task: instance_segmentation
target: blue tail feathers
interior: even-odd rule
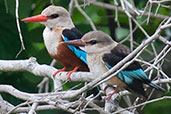
[[[151,82],[152,83],[148,83],[148,85],[154,88],[162,91],[165,92],[166,90],[160,86]]]

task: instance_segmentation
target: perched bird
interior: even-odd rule
[[[64,42],[64,44],[76,46],[80,46],[83,51],[87,52],[87,58],[88,66],[90,70],[94,75],[99,76],[105,73],[106,72],[127,56],[127,55],[131,53],[130,49],[127,47],[112,40],[112,38],[103,32],[99,31],[93,31],[85,34],[81,39],[82,40],[74,40],[72,41]],[[158,89],[162,91],[166,91],[163,88],[155,84],[150,81],[147,75],[143,70],[139,63],[135,61],[123,70],[116,76],[115,76],[106,82],[107,84],[111,85],[115,85],[117,86],[114,92],[108,97],[110,98],[113,94],[117,92],[119,88],[125,88],[131,91],[133,91],[145,97],[147,97],[142,84],[146,84],[156,89]]]
[[[66,9],[62,7],[58,6],[51,5],[43,10],[41,14],[39,15],[34,16],[22,19],[22,21],[27,22],[40,22],[40,23],[45,25],[46,26],[43,32],[43,37],[45,45],[50,56],[56,60],[65,67],[62,69],[60,69],[53,74],[55,76],[58,72],[67,70],[69,68],[74,68],[72,71],[68,72],[68,79],[70,79],[70,77],[71,73],[77,71],[78,69],[82,71],[88,71],[87,63],[86,58],[86,53],[77,47],[71,46],[67,46],[61,43],[62,42],[70,40],[79,39],[81,39],[82,35],[82,33],[77,29],[75,27],[70,17],[70,15]]]
[[[68,74],[67,78],[70,79],[70,77],[71,73],[77,71],[77,70],[84,71],[89,71],[87,64],[86,56],[87,56],[85,51],[81,50],[79,47],[75,46],[67,46],[62,43],[63,42],[71,40],[79,39],[83,36],[81,32],[77,29],[76,29],[68,12],[65,8],[58,6],[51,5],[43,10],[41,14],[39,15],[34,16],[22,19],[22,21],[27,22],[38,22],[45,25],[46,26],[43,32],[43,37],[45,45],[46,48],[51,57],[58,61],[60,64],[64,66],[64,68],[58,70],[53,74],[54,76],[59,72],[67,70],[69,68],[74,68],[73,70],[68,72]],[[96,88],[93,89],[93,94],[96,95],[98,94],[98,89]],[[97,99],[101,99],[100,95]]]

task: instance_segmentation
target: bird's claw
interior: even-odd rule
[[[73,73],[71,70],[69,73],[68,71],[67,79],[70,80],[72,79],[70,78],[72,73]]]
[[[104,89],[104,94],[106,94],[106,91],[108,87],[112,87],[114,89],[116,88],[112,85],[108,84]]]
[[[75,67],[71,72],[70,70],[68,73],[67,79],[70,80],[71,80],[71,74],[76,71],[81,67],[79,66]]]
[[[53,77],[55,77],[57,73],[61,72],[58,70],[53,73]]]
[[[107,85],[104,89],[104,94],[106,94],[106,89],[109,87],[111,87],[115,90],[110,94],[108,94],[106,99],[109,101],[111,99],[112,95],[116,94],[117,92],[118,94],[118,87],[114,88],[116,87],[113,87],[113,85]]]
[[[113,94],[109,94],[106,99],[108,102],[110,100]]]
[[[60,69],[56,71],[53,73],[53,77],[55,77],[57,73],[64,71],[68,68],[64,67],[63,69]]]

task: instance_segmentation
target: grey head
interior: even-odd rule
[[[41,15],[43,15],[49,19],[45,22],[40,22],[43,24],[47,27],[50,28],[62,27],[71,29],[72,27],[73,29],[74,25],[71,19],[69,12],[64,8],[60,6],[56,6],[53,5],[49,6],[42,11]]]
[[[92,31],[87,33],[82,37],[81,41],[85,43],[86,45],[83,47],[80,48],[82,49],[88,53],[88,54],[91,53],[100,53],[106,51],[111,49],[109,48],[112,48],[117,45],[117,42],[113,41],[111,37],[103,32],[101,31]]]

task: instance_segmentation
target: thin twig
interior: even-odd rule
[[[160,42],[161,41],[165,44],[166,44],[171,46],[171,42],[170,42],[163,37],[161,35],[159,38]]]
[[[21,48],[19,52],[17,53],[16,57],[18,57],[20,53],[24,50],[25,50],[24,42],[23,39],[20,27],[19,20],[18,10],[19,8],[19,0],[16,0],[16,10],[15,11],[16,15],[16,19],[17,27],[20,39],[21,43]]]
[[[126,12],[121,8],[123,7],[118,7],[117,6],[104,3],[95,1],[91,2],[90,3],[90,4],[104,8],[112,10],[116,10],[116,6],[118,9],[118,11],[121,12]],[[150,13],[151,17],[157,18],[158,19],[162,19],[162,20],[166,18],[167,19],[170,17],[166,15],[156,14],[155,16],[154,13]],[[144,16],[148,16],[148,12],[146,12],[141,10],[137,11],[140,12],[141,16],[143,13]],[[131,12],[130,13],[130,14],[135,15],[135,13]],[[78,0],[82,2],[85,0]]]
[[[25,102],[24,102],[16,106],[8,112],[7,113],[7,114],[11,114],[14,110],[22,106],[27,105],[30,103],[32,103],[27,101]]]
[[[93,30],[97,30],[94,24],[89,16],[83,11],[79,5],[77,0],[74,0],[76,8],[80,11],[80,12],[89,22]]]
[[[35,114],[35,111],[38,106],[38,105],[37,101],[36,103],[33,103],[28,113],[29,114]]]
[[[9,11],[8,6],[7,0],[4,0],[6,11],[7,14],[9,12],[8,9]]]
[[[137,105],[126,108],[118,111],[114,112],[114,114],[121,113],[123,111],[135,108],[142,106],[146,104],[147,104],[158,101],[165,99],[169,99],[170,101],[171,97],[171,96],[165,96],[160,98],[159,98],[148,101],[142,103]]]
[[[160,3],[159,3],[156,10],[154,15],[156,15],[161,5]]]
[[[147,19],[147,23],[146,23],[148,26],[150,19],[151,14],[150,16],[152,8],[152,3],[150,3],[150,6]]]
[[[72,16],[74,5],[74,0],[70,0],[69,7],[69,12],[70,16]]]
[[[114,0],[114,5],[116,5],[115,16],[115,22],[116,22],[118,27],[120,27],[120,25],[118,17],[118,10],[117,6],[119,5],[117,1],[118,0]]]
[[[132,22],[131,18],[128,18],[129,22],[130,35],[130,48],[132,52],[134,46],[133,43],[133,33],[132,26]]]
[[[50,2],[53,6],[54,4],[54,0],[50,0]]]

